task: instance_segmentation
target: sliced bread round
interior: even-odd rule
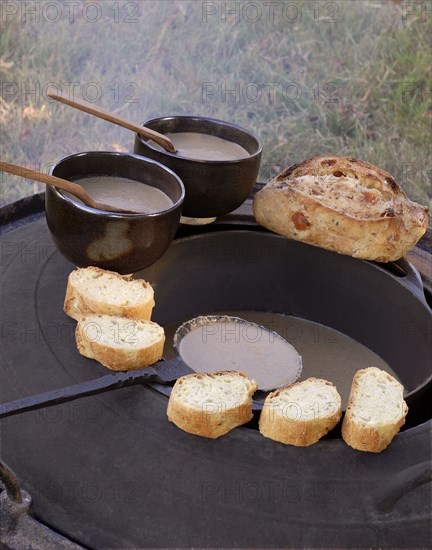
[[[315,443],[337,425],[341,417],[341,398],[335,386],[330,381],[314,378],[310,378],[303,381],[275,391],[269,394],[264,403],[259,422],[259,428],[262,435],[271,439],[287,444],[298,446],[308,446]]]
[[[257,388],[256,382],[240,372],[234,371],[222,371],[213,373],[200,373],[183,376],[176,381],[169,399],[167,413],[169,420],[186,432],[208,438],[216,438],[225,434],[234,428],[247,422],[252,418],[252,396]]]
[[[82,315],[95,314],[119,315],[131,318],[149,320],[154,306],[154,291],[150,284],[141,279],[134,279],[129,275],[123,275],[91,266],[91,267],[75,269],[69,276],[64,305],[64,312],[78,321]]]
[[[372,452],[380,452],[387,447],[405,422],[405,418],[408,412],[408,407],[403,398],[404,387],[388,373],[375,367],[358,370],[353,379],[347,410],[342,425],[342,436],[346,443],[357,450]]]
[[[139,369],[156,363],[162,356],[165,338],[163,328],[154,322],[109,315],[88,315],[80,317],[76,329],[76,340],[78,349],[81,354],[97,361],[111,370],[121,371]]]

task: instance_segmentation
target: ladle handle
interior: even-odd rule
[[[52,93],[48,93],[48,97],[67,105],[77,109],[133,131],[149,139],[151,139],[157,143],[166,150],[174,154],[177,152],[173,144],[169,138],[161,134],[143,126],[138,125],[129,121],[122,117],[111,113],[101,108],[95,106],[87,102],[76,99],[71,100],[59,95]]]
[[[49,185],[51,185],[69,192],[80,199],[86,204],[94,208],[97,208],[97,204],[80,185],[60,178],[17,165],[2,161],[0,161],[0,171],[1,171],[25,178],[30,179]]]
[[[165,384],[175,381],[180,377],[193,371],[177,358],[169,360],[162,360],[152,366],[136,370],[109,374],[93,380],[54,390],[6,403],[0,405],[0,419],[22,413],[65,403],[81,398],[99,394],[119,388],[150,382]]]

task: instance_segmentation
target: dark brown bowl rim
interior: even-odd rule
[[[137,139],[144,145],[156,152],[169,157],[177,159],[181,162],[192,162],[200,164],[214,164],[218,165],[223,164],[240,164],[249,159],[254,159],[262,154],[263,146],[261,140],[252,132],[238,125],[219,119],[207,117],[188,115],[169,115],[151,118],[142,123],[142,127],[157,121],[163,121],[175,119],[195,121],[202,121],[220,124],[220,125],[238,130],[250,136],[256,141],[258,148],[256,152],[240,159],[224,160],[214,160],[196,159],[182,156],[163,150],[162,151],[153,147],[146,138],[138,134],[135,134]]]
[[[55,169],[60,163],[69,159],[85,156],[113,156],[134,158],[138,161],[159,166],[164,171],[174,177],[179,185],[181,190],[181,194],[171,207],[157,212],[149,213],[133,213],[129,214],[123,213],[108,212],[90,207],[84,204],[79,204],[62,193],[54,186],[50,186],[58,198],[72,205],[79,210],[95,215],[99,216],[103,215],[109,218],[131,218],[135,219],[142,218],[154,218],[173,211],[182,206],[185,198],[185,188],[183,182],[177,174],[166,166],[159,162],[141,155],[137,155],[132,153],[125,153],[110,151],[85,151],[67,155],[59,159],[52,167],[49,173],[52,174]]]

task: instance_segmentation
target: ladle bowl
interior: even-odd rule
[[[234,370],[242,372],[257,382],[259,391],[268,391],[283,387],[295,382],[301,374],[302,368],[301,358],[293,346],[277,333],[263,326],[235,316],[223,315],[204,315],[195,317],[179,326],[174,335],[173,344],[175,351],[182,361],[196,372],[210,373],[227,370]]]

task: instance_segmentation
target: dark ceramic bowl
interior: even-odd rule
[[[142,136],[136,135],[134,149],[134,153],[151,158],[163,164],[179,175],[185,186],[186,194],[183,210],[183,216],[203,218],[219,216],[228,213],[240,206],[246,199],[250,193],[256,181],[259,169],[262,151],[262,146],[260,140],[250,132],[238,126],[219,120],[210,118],[189,116],[166,116],[145,121],[143,125],[161,133],[188,132],[195,132],[213,135],[240,145],[250,154],[246,158],[235,160],[196,160],[159,150],[150,144],[148,140]]]
[[[51,170],[51,174],[67,180],[76,180],[81,178],[101,175],[122,177],[142,182],[159,189],[166,193],[173,202],[173,206],[160,212],[148,214],[119,214],[101,211],[76,202],[54,186],[47,186],[46,195],[46,217],[48,226],[55,244],[63,256],[79,267],[92,265],[122,273],[132,273],[152,264],[162,256],[172,241],[179,223],[185,193],[183,184],[179,177],[166,167],[152,160],[135,155],[111,152],[84,152],[62,158]]]

